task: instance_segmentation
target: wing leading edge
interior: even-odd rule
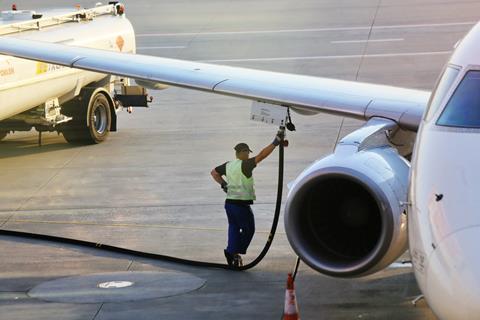
[[[397,122],[402,128],[417,131],[431,92],[389,86],[299,75],[279,73],[172,59],[123,53],[44,42],[2,37],[0,41],[0,54],[104,73],[117,75],[175,86],[289,106],[296,111],[303,113],[312,113],[325,112],[365,120],[375,117],[387,118]]]

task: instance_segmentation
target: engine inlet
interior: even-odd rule
[[[386,234],[391,230],[391,222],[388,214],[384,214],[385,208],[382,197],[365,183],[364,179],[360,180],[352,176],[338,173],[334,174],[329,173],[312,178],[298,188],[287,204],[286,221],[287,235],[292,246],[305,262],[315,269],[323,273],[338,276],[356,276],[372,267],[382,255],[388,238]]]

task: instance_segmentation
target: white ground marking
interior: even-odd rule
[[[106,282],[100,283],[97,285],[99,288],[106,289],[116,289],[128,287],[132,286],[135,283],[128,281],[109,281],[111,282]]]
[[[402,38],[393,38],[389,39],[374,39],[356,40],[346,40],[330,41],[330,43],[334,44],[353,43],[357,43],[376,42],[389,42],[404,41],[404,39]]]
[[[356,27],[336,27],[322,28],[300,29],[267,30],[234,31],[205,32],[196,32],[174,33],[145,33],[135,35],[138,37],[160,37],[183,36],[206,35],[229,35],[258,34],[291,33],[319,32],[340,31],[370,30],[371,26],[360,26]],[[417,28],[441,27],[445,27],[470,25],[474,25],[477,22],[455,22],[451,23],[422,24],[398,25],[373,26],[372,30],[387,29]]]
[[[164,49],[182,49],[187,47],[185,46],[140,46],[142,47],[137,47],[137,50],[147,50]]]
[[[289,57],[258,58],[234,59],[203,60],[198,62],[212,63],[223,62],[250,62],[273,61],[282,61],[305,60],[311,60],[334,59],[340,59],[365,58],[374,58],[391,57],[414,56],[446,55],[451,54],[453,51],[433,51],[429,52],[423,52],[401,53],[372,54],[362,55],[329,55],[321,56]]]

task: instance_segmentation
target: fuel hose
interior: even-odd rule
[[[255,267],[266,255],[273,241],[276,231],[279,219],[282,199],[283,185],[284,159],[284,142],[282,137],[279,146],[278,179],[276,203],[274,216],[269,235],[262,250],[254,260],[245,265],[237,267],[226,264],[185,259],[172,256],[158,254],[124,248],[106,244],[70,238],[50,235],[41,234],[19,231],[0,229],[0,235],[17,237],[27,239],[32,239],[58,243],[67,244],[106,251],[124,254],[137,257],[163,261],[199,267],[203,267],[243,271]]]

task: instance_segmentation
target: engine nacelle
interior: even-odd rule
[[[407,234],[406,211],[408,180],[410,165],[395,149],[387,145],[377,145],[371,148],[371,139],[358,140],[358,134],[351,134],[338,145],[335,153],[314,163],[296,179],[289,193],[285,210],[285,226],[288,239],[292,247],[304,262],[314,269],[324,274],[336,277],[358,277],[367,275],[383,269],[395,260],[407,249]],[[385,136],[385,131],[380,130],[367,138]]]

